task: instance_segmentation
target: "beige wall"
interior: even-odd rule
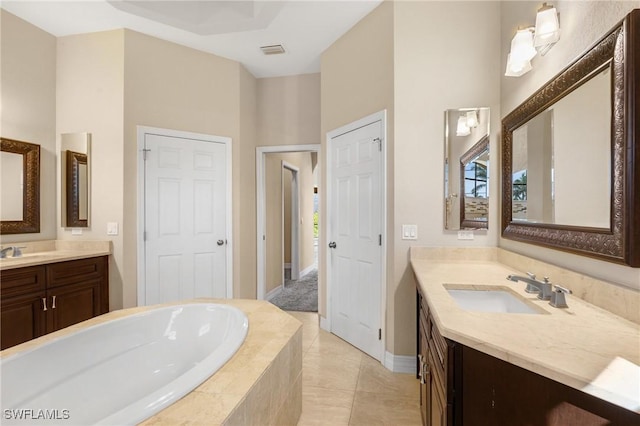
[[[282,207],[283,203],[283,185],[285,194],[290,193],[291,189],[291,171],[282,169],[282,160],[298,168],[299,172],[300,215],[301,217],[299,241],[300,253],[298,265],[300,272],[314,264],[313,242],[313,172],[310,152],[305,153],[271,153],[266,155],[265,166],[266,192],[265,196],[266,210],[266,294],[282,284],[283,263],[291,263],[290,215],[290,197],[286,197],[284,212]],[[283,212],[285,217],[283,230]],[[287,222],[286,216],[290,216]]]
[[[104,32],[57,38],[57,101],[56,106],[57,116],[55,132],[59,140],[61,133],[88,132],[92,134],[91,165],[91,226],[83,231],[83,236],[71,236],[71,228],[64,228],[58,223],[58,239],[112,240],[113,254],[110,260],[110,310],[123,308],[123,276],[125,257],[123,249],[123,238],[126,229],[123,225],[123,128],[124,30]],[[106,236],[106,222],[119,222],[121,233],[117,236]],[[58,198],[57,209],[61,207]]]
[[[492,108],[492,129],[498,128],[499,90],[499,54],[494,47],[499,41],[499,4],[483,2],[385,2],[327,50],[322,57],[322,133],[387,107],[388,130],[387,134],[388,212],[387,246],[389,255],[386,288],[386,350],[397,355],[415,354],[415,312],[415,282],[408,261],[409,246],[449,246],[462,245],[455,233],[443,231],[444,198],[443,193],[444,159],[444,110],[453,108],[486,106]],[[475,240],[463,245],[491,246],[497,242],[497,215],[492,215],[489,232],[477,233]],[[419,240],[415,241],[401,240],[399,230],[402,224],[417,224]],[[492,171],[492,193],[497,191],[496,171]],[[491,150],[495,152],[497,136],[494,130],[491,139]],[[492,209],[497,210],[497,200],[491,199]],[[322,313],[326,314],[325,301],[321,299]]]
[[[384,2],[326,50],[321,57],[321,134],[323,146],[319,162],[320,166],[319,193],[323,194],[326,187],[326,133],[334,129],[379,111],[387,110],[387,172],[388,176],[387,193],[388,208],[387,213],[387,260],[388,268],[386,281],[391,282],[393,278],[393,260],[394,242],[393,235],[394,199],[393,176],[394,112],[393,88],[394,82],[393,47],[394,43],[393,24],[394,15],[393,2]],[[326,240],[321,230],[319,245],[319,311],[321,315],[326,317],[327,311],[325,267],[326,263]],[[327,226],[326,215],[326,204],[321,197],[319,220],[321,229]],[[387,315],[386,339],[392,339],[391,324],[393,324],[392,315]],[[387,286],[387,299],[393,304],[393,294],[388,292],[392,286]]]
[[[239,295],[244,284],[240,276],[241,239],[240,206],[241,197],[240,184],[241,169],[240,141],[240,65],[236,62],[135,32],[126,29],[125,36],[124,128],[124,194],[124,218],[126,263],[125,268],[123,302],[125,307],[135,306],[137,287],[136,227],[137,217],[137,126],[141,125],[223,136],[232,138],[233,221],[234,293]]]
[[[56,159],[56,38],[4,10],[0,10],[1,45],[0,90],[1,113],[0,122],[0,136],[8,138],[40,145],[40,233],[9,235],[1,236],[2,243],[52,239],[56,237],[58,213],[56,209],[56,185],[55,181]]]
[[[262,146],[285,145],[320,144],[320,74],[305,74],[293,76],[258,79],[257,103],[259,112],[257,134],[257,145]]]
[[[544,56],[536,56],[532,62],[533,70],[519,78],[501,77],[501,117],[505,116],[588,48],[620,21],[631,9],[640,7],[640,1],[614,2],[580,2],[561,0],[554,3],[560,14],[561,40]],[[640,290],[640,269],[624,266],[527,244],[500,238],[499,245],[503,248],[594,277]],[[501,2],[501,71],[506,65],[506,59],[511,39],[519,25],[533,25],[539,2]]]

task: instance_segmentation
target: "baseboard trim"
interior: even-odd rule
[[[331,330],[330,320],[328,318],[321,316],[320,317],[320,328],[324,330],[325,331],[330,332]]]
[[[280,285],[270,291],[265,295],[265,300],[269,301],[270,300],[275,297],[282,291],[283,287],[284,286]]]
[[[301,271],[300,271],[299,275],[299,279],[302,278],[308,274],[315,269],[317,265],[313,264],[308,267]]]
[[[416,360],[415,356],[395,355],[389,352],[385,352],[384,361],[384,366],[389,370],[395,373],[400,373],[415,374],[416,366]]]

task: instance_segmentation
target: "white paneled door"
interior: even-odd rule
[[[144,303],[148,305],[175,301],[197,297],[227,298],[226,258],[227,254],[226,207],[226,144],[194,139],[151,134],[144,135],[145,169],[144,206],[145,246],[145,276]]]
[[[332,332],[378,360],[382,358],[381,330],[382,256],[382,221],[381,153],[382,125],[380,120],[330,139],[330,195],[329,228],[331,308],[330,315]]]

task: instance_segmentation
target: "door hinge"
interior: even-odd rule
[[[383,235],[379,234],[379,246],[382,246],[382,236]]]
[[[382,139],[380,138],[374,138],[373,141],[378,144],[379,151],[382,151]]]
[[[146,161],[147,159],[147,153],[151,151],[152,150],[148,149],[144,148],[146,149],[142,149],[143,155],[143,161]]]
[[[380,341],[382,336],[381,333],[381,329],[380,328],[378,334],[378,338]]]

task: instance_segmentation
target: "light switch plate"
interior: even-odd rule
[[[83,232],[82,228],[72,228],[71,231],[71,235],[82,235],[83,233]]]
[[[402,239],[405,240],[417,240],[418,236],[417,233],[417,225],[410,224],[412,225],[402,225]]]
[[[118,235],[119,231],[118,230],[118,223],[116,222],[108,222],[107,225],[107,235]]]
[[[473,231],[468,230],[464,230],[462,231],[458,231],[458,240],[474,240],[474,235]]]

